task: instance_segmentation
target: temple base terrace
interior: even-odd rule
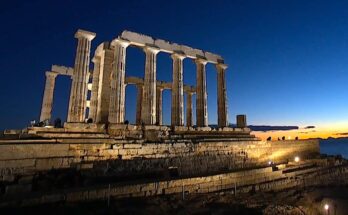
[[[28,127],[27,131],[29,135],[33,135],[45,138],[72,138],[77,137],[81,138],[85,137],[98,138],[102,137],[106,138],[121,139],[137,139],[147,141],[177,140],[178,139],[212,139],[217,138],[221,141],[227,140],[228,141],[237,139],[250,140],[258,140],[255,136],[250,134],[250,129],[246,127],[242,128],[238,128],[226,127],[222,128],[202,127],[172,126],[143,125],[121,124],[112,124],[82,123],[65,123],[63,128],[54,128],[53,126],[39,127]]]

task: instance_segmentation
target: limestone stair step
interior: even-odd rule
[[[101,133],[105,132],[105,129],[94,128],[86,129],[82,129],[64,128],[55,128],[37,127],[29,127],[28,129],[28,133],[32,134],[47,133]]]
[[[317,172],[323,168],[321,167],[313,167],[311,168],[300,170],[294,172],[288,173],[283,174],[288,177],[295,177],[303,175],[308,174],[315,172]]]
[[[76,133],[78,132],[70,133],[51,133],[41,132],[37,134],[37,135],[44,138],[87,138],[96,139],[105,138],[105,139],[109,138],[109,136],[108,134],[100,133]]]
[[[222,142],[227,141],[225,142],[234,141],[254,141],[259,139],[255,138],[226,138],[220,137],[222,138],[197,138],[196,141],[199,142]]]
[[[304,169],[309,168],[316,166],[316,163],[315,163],[311,161],[307,161],[306,163],[303,163],[295,165],[289,165],[285,167],[282,171],[284,172],[282,173],[288,173]]]
[[[113,144],[117,143],[114,139],[108,138],[65,138],[59,139],[59,138],[55,140],[59,143],[70,144],[98,144],[102,143],[109,144]]]

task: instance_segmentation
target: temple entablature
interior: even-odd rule
[[[173,43],[160,39],[156,39],[152,37],[146,35],[133,32],[129,31],[125,30],[127,31],[123,31],[119,37],[114,40],[118,40],[121,39],[125,41],[126,41],[131,45],[142,47],[149,46],[157,47],[161,52],[165,52],[170,54],[178,52],[181,53],[187,57],[193,59],[195,59],[199,57],[203,57],[210,63],[216,64],[219,63],[223,63],[224,59],[220,56],[209,52],[198,49],[192,48],[188,46],[175,43]]]

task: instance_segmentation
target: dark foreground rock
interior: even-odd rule
[[[312,187],[304,189],[292,189],[279,192],[249,193],[235,196],[230,192],[225,192],[197,195],[186,195],[183,200],[182,195],[174,195],[143,198],[121,199],[110,199],[109,204],[108,201],[97,201],[74,204],[50,204],[33,207],[21,208],[10,208],[2,209],[1,214],[48,214],[87,214],[162,214],[212,214],[216,215],[223,214],[252,215],[256,214],[275,215],[310,215],[327,214],[324,208],[325,203],[330,205],[330,214],[345,215],[348,210],[348,186]]]

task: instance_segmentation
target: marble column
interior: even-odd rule
[[[109,110],[110,94],[110,75],[112,70],[114,57],[114,50],[110,46],[110,42],[104,42],[99,45],[96,50],[93,60],[94,64],[94,68],[92,82],[91,102],[90,103],[89,118],[92,118],[94,123],[107,123],[108,121]]]
[[[218,116],[218,126],[220,127],[224,127],[228,126],[228,122],[227,103],[226,86],[225,73],[227,66],[228,65],[219,63],[220,64],[216,64],[217,74],[217,91],[218,95],[217,96]]]
[[[110,93],[109,116],[108,118],[110,123],[115,123],[120,124],[124,123],[125,113],[125,73],[126,53],[126,49],[130,44],[129,42],[121,39],[116,39],[111,43],[115,47],[113,68],[111,74],[110,88],[111,87]]]
[[[184,117],[183,86],[183,60],[186,56],[179,53],[174,53],[170,56],[173,60],[173,72],[172,93],[172,97],[171,118],[171,122],[172,126],[183,126],[184,124]]]
[[[75,60],[73,78],[71,88],[69,109],[68,116],[68,122],[84,122],[85,118],[86,110],[87,90],[89,67],[90,59],[91,41],[95,38],[96,34],[94,33],[82,30],[78,30],[75,34],[75,38],[77,38],[78,42]]]
[[[46,77],[46,80],[43,98],[41,112],[40,117],[40,121],[49,120],[51,120],[51,115],[53,103],[54,92],[55,84],[55,80],[58,74],[58,73],[51,72],[47,72],[45,73]]]
[[[186,113],[186,126],[189,126],[187,127],[193,126],[193,105],[192,100],[193,92],[188,92],[187,95]]]
[[[136,123],[137,125],[141,125],[142,121],[141,120],[142,101],[143,91],[143,84],[138,84],[136,85],[137,89],[137,95],[136,112]]]
[[[196,86],[197,91],[196,98],[196,125],[199,127],[203,127],[208,126],[208,122],[207,103],[207,98],[206,77],[206,71],[205,66],[207,63],[206,59],[198,58],[195,60],[196,66],[196,74],[197,82]]]
[[[94,64],[94,68],[92,76],[92,85],[91,96],[89,113],[88,118],[90,118],[94,121],[92,122],[96,122],[97,114],[97,110],[99,94],[99,89],[100,65],[100,58],[99,56],[95,56],[92,60],[92,61]]]
[[[144,49],[146,60],[145,65],[144,86],[143,90],[142,107],[142,114],[141,112],[142,122],[148,125],[152,125],[156,124],[156,69],[156,56],[160,50],[158,48],[154,47],[146,46]]]
[[[156,124],[158,125],[162,125],[163,124],[162,115],[163,117],[162,112],[162,101],[163,95],[162,97],[163,88],[157,87],[156,94],[156,120],[157,120]]]

